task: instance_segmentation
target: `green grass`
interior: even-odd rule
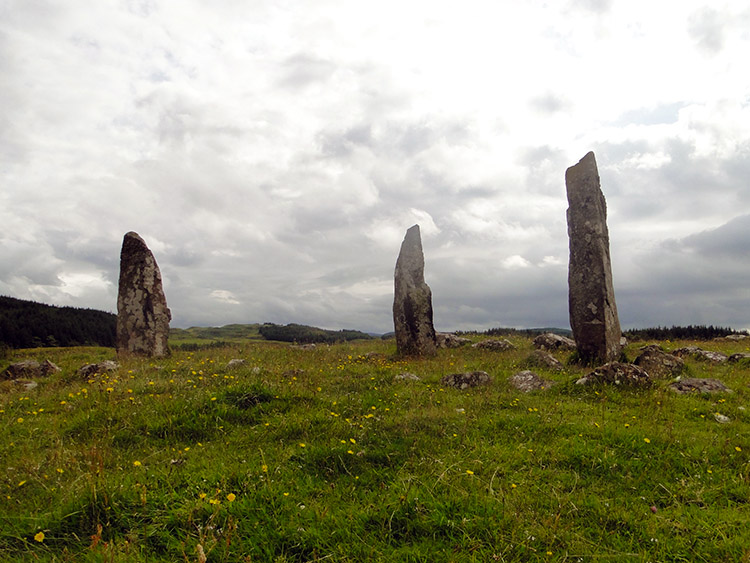
[[[750,561],[750,368],[745,364],[716,365],[688,360],[688,376],[720,378],[734,394],[679,396],[666,390],[667,380],[647,391],[607,388],[581,388],[571,383],[586,370],[570,365],[563,374],[536,370],[559,385],[527,395],[514,390],[506,379],[521,368],[532,349],[531,341],[517,337],[517,351],[442,350],[436,359],[395,361],[393,343],[377,340],[301,350],[270,342],[233,343],[231,348],[175,353],[169,360],[125,360],[117,373],[81,381],[74,372],[85,363],[113,357],[112,350],[96,348],[18,350],[0,366],[22,358],[51,359],[64,369],[27,392],[5,381],[0,386],[0,561],[198,561],[201,549],[209,561]],[[449,373],[481,369],[493,375],[491,386],[461,392],[440,387],[439,379]],[[741,341],[697,344],[727,353],[748,350]],[[394,376],[405,370],[421,376],[421,382],[394,382]],[[237,356],[248,360],[243,368],[227,372],[226,363]],[[714,421],[716,411],[732,418],[727,425]],[[669,350],[692,343],[664,342]],[[638,347],[632,344],[626,353],[634,359]],[[384,356],[365,358],[372,350]]]

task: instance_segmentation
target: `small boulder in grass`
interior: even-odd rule
[[[516,348],[511,342],[506,339],[489,339],[477,343],[472,345],[472,348],[482,349],[484,350],[501,351],[512,350]]]
[[[394,378],[395,381],[421,381],[420,377],[412,373],[406,372],[402,372],[404,373],[397,374]]]
[[[246,360],[242,359],[233,359],[228,362],[226,366],[226,370],[231,370],[239,368],[245,366],[246,362]]]
[[[683,378],[669,385],[669,389],[680,394],[699,393],[731,393],[732,390],[726,387],[720,380],[709,378]]]
[[[27,360],[25,361],[17,362],[10,365],[0,376],[0,380],[15,380],[21,378],[26,378],[45,377],[62,370],[50,360],[46,360],[40,363],[34,360]]]
[[[611,362],[597,368],[590,373],[576,381],[577,385],[600,384],[605,384],[638,388],[646,388],[652,386],[652,381],[648,373],[640,367],[630,364],[618,362]]]
[[[571,351],[576,350],[576,343],[572,339],[552,333],[545,333],[536,337],[533,341],[535,347],[542,350],[564,350]]]
[[[525,393],[533,391],[547,389],[555,385],[555,381],[547,380],[530,370],[526,370],[514,374],[509,380],[513,387]]]
[[[708,361],[715,363],[723,363],[727,361],[728,357],[721,353],[713,351],[707,351],[695,346],[690,346],[675,350],[673,354],[681,358],[691,357],[695,359]]]
[[[120,368],[120,364],[110,360],[106,360],[98,363],[88,364],[81,367],[77,372],[80,377],[92,377],[96,375],[101,375],[118,370]]]
[[[529,356],[526,361],[526,364],[533,367],[541,367],[556,371],[562,371],[564,368],[563,364],[548,352],[541,350],[534,350]]]
[[[445,386],[460,390],[485,385],[491,384],[491,378],[487,372],[480,371],[450,374],[441,378],[441,384]]]
[[[685,364],[683,359],[675,355],[666,352],[656,345],[648,345],[641,348],[641,354],[635,359],[634,364],[642,368],[648,372],[651,377],[658,378],[675,377],[681,373],[685,368]]]

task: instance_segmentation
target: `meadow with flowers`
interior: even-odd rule
[[[569,363],[563,372],[534,370],[557,385],[527,395],[511,387],[507,378],[523,368],[533,348],[530,338],[512,337],[516,350],[500,352],[463,348],[442,351],[430,360],[396,360],[394,341],[357,341],[305,350],[278,343],[253,340],[193,351],[176,351],[166,360],[123,359],[119,371],[83,379],[75,373],[83,364],[115,358],[112,348],[71,348],[16,350],[0,366],[22,359],[52,360],[63,369],[29,390],[8,381],[0,384],[0,561],[250,562],[371,561],[750,561],[750,364],[712,364],[689,359],[686,376],[719,378],[735,392],[718,395],[679,395],[667,390],[667,380],[646,391],[574,385],[586,369]],[[462,391],[440,387],[442,375],[472,370],[486,370],[493,378],[491,385]],[[715,341],[709,347],[725,353],[747,352],[746,342]],[[421,381],[395,380],[402,371],[418,375]],[[661,342],[666,351],[695,343]],[[236,357],[247,361],[231,371],[226,364]],[[639,342],[625,349],[631,360],[638,352]],[[568,352],[555,356],[566,364]]]

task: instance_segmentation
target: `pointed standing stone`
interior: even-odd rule
[[[594,153],[590,151],[578,164],[567,169],[565,177],[569,207],[567,213],[570,255],[569,268],[569,306],[570,322],[580,358],[585,363],[604,363],[617,360],[621,352],[621,332],[616,305],[612,280],[608,230],[606,220],[606,202],[602,193]]]
[[[424,282],[424,259],[419,226],[415,225],[408,229],[400,250],[395,269],[395,290],[393,312],[398,355],[432,356],[437,353],[436,335],[433,324],[433,314],[430,287]]]
[[[119,285],[117,306],[118,310],[116,343],[118,355],[136,355],[150,357],[168,356],[170,352],[168,346],[169,324],[171,316],[163,290],[160,271],[152,253],[138,234],[134,232],[128,232],[124,237],[121,251]]]

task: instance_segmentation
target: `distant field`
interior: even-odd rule
[[[568,365],[563,373],[535,370],[558,385],[526,395],[509,386],[508,377],[523,367],[533,348],[529,337],[509,337],[518,349],[500,353],[467,348],[441,351],[435,360],[394,360],[394,341],[373,340],[304,349],[250,338],[243,327],[229,347],[192,352],[176,351],[169,359],[124,361],[117,373],[82,380],[75,372],[84,363],[114,358],[113,349],[89,348],[15,350],[0,365],[25,358],[50,359],[64,369],[28,391],[8,381],[0,384],[0,561],[168,562],[439,561],[750,561],[750,366],[746,363],[716,365],[688,359],[688,376],[719,378],[735,392],[722,395],[679,396],[667,390],[668,380],[645,392],[607,387],[581,388],[572,382],[589,370]],[[468,370],[486,370],[494,379],[488,387],[459,391],[440,386],[442,375]],[[747,342],[664,342],[666,350],[692,344],[726,353],[750,351]],[[393,380],[405,370],[422,378],[415,383]],[[225,368],[233,357],[247,360],[238,370]],[[640,343],[625,350],[632,360]],[[729,418],[728,423],[717,422],[716,413]],[[191,332],[178,332],[174,343]],[[555,356],[565,363],[567,352]]]
[[[170,328],[169,341],[170,346],[179,346],[185,344],[208,344],[212,342],[240,342],[248,340],[264,340],[259,331],[260,324],[233,324],[220,327],[193,327],[186,329]]]

